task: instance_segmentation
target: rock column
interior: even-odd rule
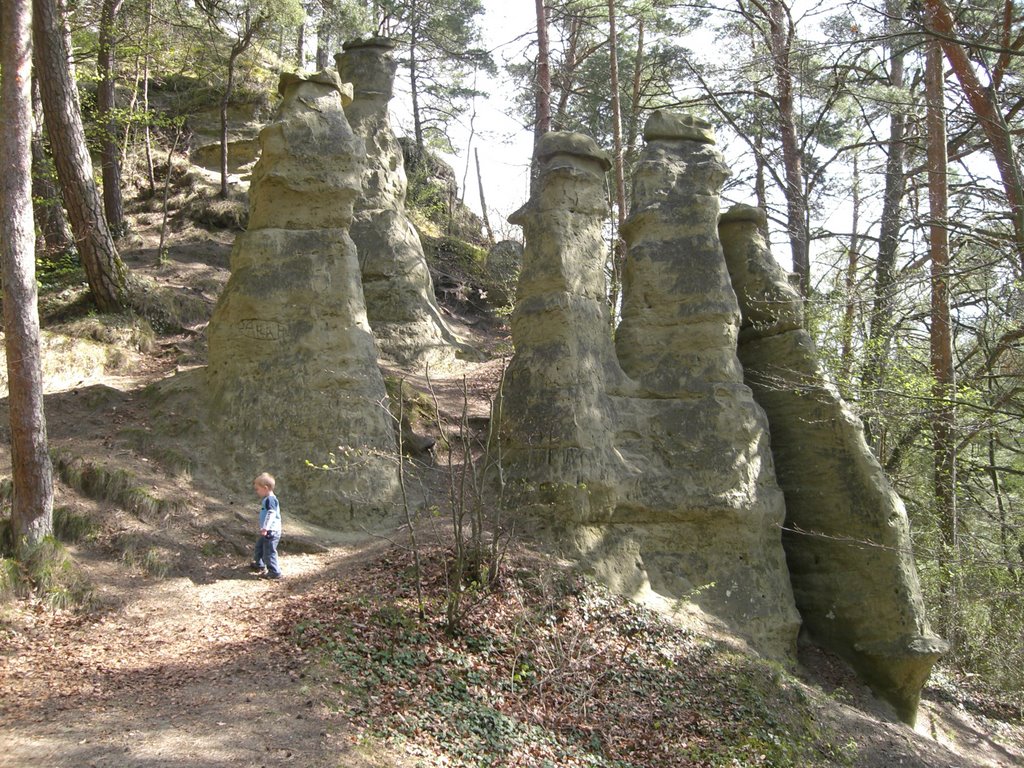
[[[342,81],[353,83],[353,99],[345,108],[345,113],[354,132],[365,140],[367,156],[362,178],[362,196],[356,200],[351,235],[357,246],[368,318],[381,352],[396,362],[413,367],[429,364],[435,367],[451,361],[457,352],[469,350],[447,326],[436,302],[432,282],[419,235],[405,212],[407,182],[402,151],[392,130],[388,112],[397,64],[391,53],[396,43],[386,38],[375,37],[346,43],[335,61]]]
[[[628,464],[638,470],[634,480],[621,489],[613,523],[601,535],[632,538],[652,590],[669,600],[688,598],[771,655],[787,658],[794,650],[798,623],[780,538],[785,503],[774,476],[766,418],[745,383],[736,352],[740,315],[718,239],[719,191],[729,172],[715,146],[710,124],[683,114],[655,112],[645,127],[646,145],[635,172],[631,215],[622,231],[627,247],[621,323],[615,338],[621,368],[637,383],[637,392],[614,398],[618,431],[615,443]]]
[[[351,93],[333,72],[324,71],[308,78],[282,74],[280,89],[283,99],[278,116],[260,134],[261,156],[252,174],[250,228],[236,239],[231,258],[231,275],[210,322],[208,384],[211,400],[210,419],[222,441],[221,460],[226,470],[252,476],[265,469],[278,476],[290,511],[330,525],[365,524],[370,517],[388,512],[398,491],[395,463],[396,443],[386,406],[386,394],[364,305],[355,248],[348,233],[363,171],[363,141],[350,129],[341,104]]]
[[[815,642],[844,656],[879,694],[891,702],[904,720],[913,723],[922,686],[946,645],[932,634],[926,617],[914,563],[906,511],[865,440],[862,425],[830,383],[819,362],[812,338],[802,327],[802,300],[770,253],[760,230],[765,224],[764,212],[748,206],[735,206],[720,219],[722,244],[743,315],[739,352],[749,383],[770,421],[773,453],[787,508],[784,542],[796,600],[806,629]]]
[[[526,245],[511,324],[515,352],[507,370],[497,407],[501,439],[500,456],[507,480],[530,497],[551,503],[550,521],[559,524],[606,515],[619,463],[612,446],[613,424],[606,390],[609,376],[614,377],[617,367],[614,361],[602,258],[605,245],[603,226],[606,214],[605,175],[610,166],[608,155],[587,136],[553,131],[542,138],[538,147],[540,174],[533,199],[508,220],[523,227]]]

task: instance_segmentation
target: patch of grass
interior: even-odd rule
[[[53,528],[54,536],[59,540],[66,543],[78,543],[94,535],[96,527],[92,520],[86,516],[77,513],[67,506],[54,507],[53,514]]]
[[[70,322],[59,328],[60,332],[72,337],[87,339],[105,344],[121,346],[148,354],[156,350],[156,337],[152,326],[145,318],[132,314],[109,314],[107,315],[90,315]]]
[[[148,575],[157,578],[164,578],[173,572],[173,557],[171,553],[153,544],[144,537],[136,534],[126,533],[117,537],[114,543],[115,548],[120,551],[122,561],[126,566],[139,570]]]
[[[121,468],[110,469],[102,465],[64,454],[58,454],[53,460],[60,479],[69,486],[95,500],[108,501],[120,506],[142,521],[159,521],[183,513],[186,508],[182,501],[158,498],[140,485],[133,474]]]
[[[37,544],[24,550],[19,557],[0,557],[0,599],[36,597],[47,607],[53,609],[65,609],[89,605],[92,597],[92,589],[62,544],[52,536],[46,536]]]

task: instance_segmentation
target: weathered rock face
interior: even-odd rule
[[[812,337],[802,327],[802,302],[769,252],[760,230],[766,220],[761,210],[737,205],[720,219],[721,240],[743,316],[738,348],[748,382],[768,415],[779,482],[785,492],[787,513],[784,541],[796,599],[806,629],[814,641],[845,656],[878,693],[891,702],[905,721],[914,722],[922,684],[946,645],[932,634],[926,617],[911,550],[908,520],[902,501],[892,489],[864,438],[862,424],[846,405],[821,369]]]
[[[419,366],[425,363],[436,365],[452,360],[456,352],[467,348],[445,324],[435,300],[432,282],[418,233],[407,216],[405,208],[407,185],[402,152],[392,130],[388,113],[397,63],[391,54],[395,42],[380,37],[345,43],[343,53],[336,57],[339,74],[344,81],[353,83],[354,97],[345,108],[345,113],[354,132],[365,140],[367,157],[362,180],[362,196],[356,201],[351,235],[357,246],[368,318],[381,352],[401,364]]]
[[[252,175],[250,229],[237,238],[231,256],[231,275],[209,325],[209,366],[207,371],[211,424],[223,441],[221,458],[226,470],[252,476],[265,469],[277,475],[291,511],[321,522],[338,526],[388,512],[398,490],[395,435],[387,413],[385,388],[377,363],[377,353],[366,317],[355,248],[348,233],[354,201],[359,194],[364,154],[362,140],[351,131],[341,105],[347,90],[333,72],[324,71],[308,78],[282,74],[280,90],[284,98],[277,118],[259,134],[262,153]],[[338,471],[316,470],[307,465],[329,464],[329,453],[339,458]]]
[[[648,125],[648,146],[640,162],[634,192],[634,214],[624,231],[629,247],[623,290],[623,319],[613,347],[604,280],[605,157],[588,138],[570,134],[548,134],[540,145],[541,177],[533,201],[509,220],[523,225],[526,245],[512,330],[515,350],[503,387],[502,460],[507,479],[529,485],[551,528],[612,587],[652,603],[668,606],[680,599],[691,599],[770,655],[785,656],[793,652],[798,624],[778,532],[785,512],[767,444],[767,421],[743,381],[735,349],[740,317],[717,239],[718,191],[728,171],[711,145],[709,127],[660,113]]]

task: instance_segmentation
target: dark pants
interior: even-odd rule
[[[280,532],[272,532],[264,536],[260,536],[255,545],[254,558],[253,563],[260,567],[266,567],[270,576],[279,576],[280,572],[278,563],[277,550],[278,544],[281,536]]]

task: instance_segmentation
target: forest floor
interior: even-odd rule
[[[78,365],[69,339],[61,374],[51,379],[46,405],[51,447],[70,462],[126,471],[150,498],[167,502],[136,508],[57,482],[57,503],[71,518],[91,520],[89,534],[68,547],[92,597],[84,610],[34,598],[0,604],[0,768],[240,768],[244,766],[358,767],[463,765],[427,746],[439,737],[392,742],[374,738],[373,718],[344,704],[354,680],[340,680],[314,645],[296,641],[296,629],[316,624],[339,605],[362,605],[360,594],[388,592],[393,586],[374,563],[407,555],[407,530],[346,534],[315,529],[296,520],[281,549],[285,580],[260,581],[247,571],[254,505],[249,477],[200,486],[187,473],[163,463],[157,439],[139,440],[150,430],[145,385],[202,364],[205,354],[201,312],[193,327],[160,336],[148,351],[124,350],[116,365]],[[848,750],[846,759],[822,758],[821,763],[869,767],[1024,766],[1024,726],[1019,709],[956,685],[933,683],[926,689],[916,730],[900,724],[833,660],[808,651],[796,678],[812,702],[818,726]],[[188,294],[209,311],[227,278],[231,235],[178,230],[165,263],[156,260],[155,230],[143,220],[124,258],[132,271],[163,287]],[[486,419],[488,398],[500,376],[500,359],[440,375],[434,385],[448,418],[457,419],[466,381],[471,416]],[[624,720],[600,735],[606,744],[642,743],[653,735]],[[492,765],[629,765],[633,763],[551,761],[506,755]],[[757,761],[718,763],[711,758],[665,759],[660,765],[775,765],[762,755]],[[717,733],[716,704],[707,701],[700,732]],[[500,594],[485,609],[489,617],[516,611]],[[9,474],[8,438],[0,434],[0,475]],[[458,329],[469,337],[480,332],[463,323]]]

